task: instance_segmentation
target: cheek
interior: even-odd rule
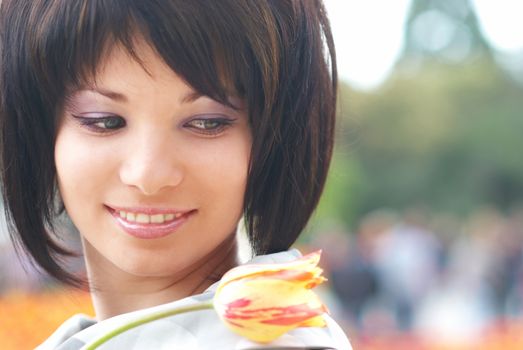
[[[190,190],[193,199],[198,201],[203,220],[204,230],[219,236],[224,236],[234,230],[243,213],[244,198],[247,180],[250,151],[250,142],[234,142],[214,142],[211,147],[192,147],[192,151],[186,148],[187,152],[192,152],[190,157],[190,165],[186,170],[185,178],[187,187],[185,189]]]
[[[110,163],[111,163],[107,156],[97,151],[97,148],[87,142],[82,141],[81,137],[65,128],[59,131],[55,145],[55,161],[59,190],[66,205],[73,200],[77,201],[87,195],[92,196],[96,195],[97,189],[104,184]]]
[[[222,144],[216,144],[204,151],[194,151],[199,148],[193,148],[193,155],[188,159],[191,159],[190,165],[191,170],[187,172],[186,177],[189,181],[191,177],[197,179],[201,186],[206,188],[206,191],[202,191],[202,195],[209,197],[213,197],[217,200],[232,202],[237,201],[241,197],[240,203],[242,202],[247,180],[250,151],[250,143],[246,142],[240,142],[225,142]]]

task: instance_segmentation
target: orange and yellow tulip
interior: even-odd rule
[[[269,343],[292,329],[299,327],[325,327],[325,322],[322,315],[327,309],[311,289],[326,280],[321,275],[323,271],[317,266],[321,255],[321,250],[302,257],[294,261],[286,263],[238,266],[225,274],[217,289],[214,301],[214,308],[226,326],[234,332],[253,341],[261,343]]]

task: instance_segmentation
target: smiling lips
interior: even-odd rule
[[[137,238],[148,239],[160,238],[175,232],[196,210],[180,211],[145,208],[121,208],[107,207],[107,208],[118,224],[125,232]]]

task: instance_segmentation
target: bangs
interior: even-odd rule
[[[74,1],[63,0],[59,1],[40,1],[41,6],[34,6],[32,16],[39,12],[40,18],[31,45],[34,69],[41,86],[56,87],[53,96],[49,96],[48,102],[60,105],[59,101],[70,90],[93,83],[102,62],[116,45],[121,45],[129,54],[146,69],[136,52],[135,45],[139,39],[144,39],[159,55],[167,65],[199,93],[231,106],[228,99],[232,96],[244,99],[246,91],[261,90],[263,100],[274,93],[274,89],[278,74],[267,67],[277,67],[275,60],[277,48],[268,46],[272,42],[259,39],[271,37],[264,28],[271,26],[250,25],[246,21],[250,18],[249,11],[258,11],[254,2],[235,2],[231,5],[229,1],[164,1],[94,0]],[[249,89],[249,85],[256,85],[256,89]]]

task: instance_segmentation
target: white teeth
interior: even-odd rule
[[[141,223],[149,223],[150,221],[150,216],[146,214],[138,213],[140,214],[136,214],[136,222]]]
[[[164,221],[164,215],[162,214],[157,214],[155,215],[151,215],[150,218],[150,222],[153,223],[163,223]]]
[[[124,219],[130,222],[145,223],[163,223],[167,221],[171,221],[180,218],[184,213],[169,214],[158,214],[150,215],[142,213],[134,213],[122,211],[119,211],[119,216]]]
[[[135,214],[133,213],[127,213],[126,215],[126,219],[129,221],[134,222],[135,220]]]

